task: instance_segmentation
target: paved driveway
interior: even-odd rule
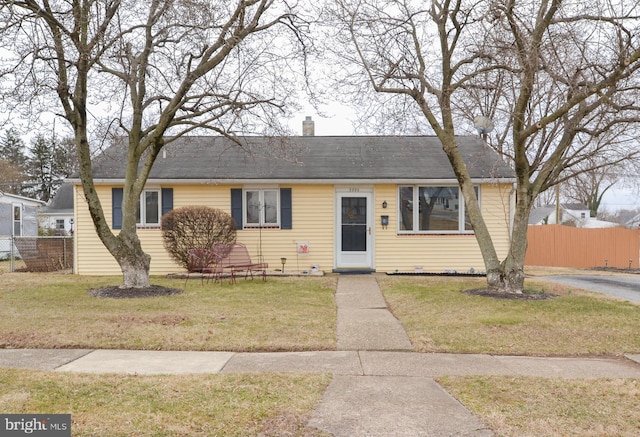
[[[640,275],[613,275],[609,276],[587,275],[558,275],[554,276],[535,277],[535,279],[541,279],[588,290],[603,293],[633,302],[640,302]]]

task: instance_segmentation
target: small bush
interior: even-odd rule
[[[222,210],[201,206],[190,206],[172,210],[163,216],[161,228],[165,247],[174,260],[184,267],[188,269],[189,259],[188,250],[193,249],[210,249],[214,243],[233,244],[236,239],[236,229],[235,222],[231,216]]]

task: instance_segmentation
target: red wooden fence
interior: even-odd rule
[[[536,225],[528,227],[528,247],[524,265],[535,266],[570,267],[581,268],[598,267],[639,268],[640,248],[640,230],[635,229],[615,228],[587,229],[558,225]]]

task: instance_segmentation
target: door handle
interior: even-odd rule
[[[371,227],[369,227],[368,230],[369,235],[371,235]]]

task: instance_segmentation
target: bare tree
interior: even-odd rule
[[[284,0],[201,1],[197,0],[90,0],[82,1],[42,0],[0,1],[0,39],[12,55],[3,62],[3,81],[13,86],[3,90],[7,97],[15,97],[28,111],[35,111],[39,105],[62,116],[73,129],[83,190],[90,214],[100,239],[119,264],[123,273],[123,288],[149,287],[150,256],[144,253],[136,232],[136,214],[137,204],[155,159],[165,144],[180,136],[202,129],[232,137],[237,130],[247,133],[278,126],[276,119],[282,116],[285,99],[295,96],[291,77],[286,74],[301,58],[302,36],[295,12]],[[92,132],[102,132],[102,139],[117,135],[126,138],[128,159],[122,202],[122,228],[118,234],[113,233],[105,218],[92,175],[92,152],[90,141]],[[57,101],[55,106],[46,98],[53,93]]]
[[[488,287],[497,291],[522,293],[524,286],[523,265],[527,246],[526,237],[529,213],[538,194],[584,170],[579,165],[595,155],[603,162],[614,163],[634,156],[632,126],[638,119],[638,73],[640,52],[638,4],[612,0],[598,0],[585,4],[555,0],[495,0],[483,2],[470,0],[434,0],[427,2],[408,0],[337,0],[329,9],[340,65],[349,74],[340,77],[341,82],[362,94],[365,86],[387,97],[392,114],[376,118],[394,121],[416,120],[414,125],[426,125],[439,137],[461,188],[466,206],[486,267]],[[513,163],[517,182],[515,214],[510,245],[506,259],[499,259],[479,207],[471,179],[456,143],[456,136],[463,121],[482,116],[494,119],[496,134],[490,137],[491,144]],[[381,115],[385,105],[377,105],[375,109]]]
[[[612,173],[613,169],[609,167],[598,167],[589,161],[589,170],[577,174],[563,184],[565,196],[574,201],[579,202],[585,205],[589,208],[591,217],[598,217],[599,210],[604,196],[614,185],[619,182],[617,177]]]

